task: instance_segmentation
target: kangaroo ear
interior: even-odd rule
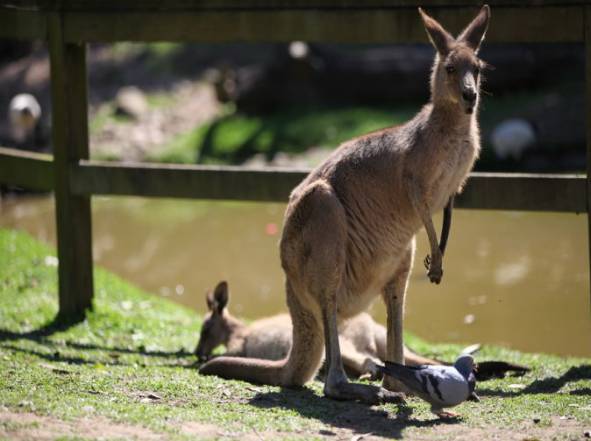
[[[206,294],[206,301],[208,309],[208,310],[213,311],[216,302],[215,301],[212,291],[208,291]]]
[[[490,8],[488,5],[484,5],[478,14],[460,35],[457,40],[463,42],[475,52],[479,50],[481,43],[484,39],[488,26],[490,18]]]
[[[437,21],[424,12],[422,8],[418,8],[428,35],[431,42],[441,56],[446,56],[449,52],[455,40]]]
[[[226,281],[221,281],[216,287],[214,292],[214,296],[217,312],[221,313],[226,306],[228,302],[229,297],[228,290],[228,285]]]

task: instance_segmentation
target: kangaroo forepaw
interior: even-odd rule
[[[441,281],[443,273],[443,271],[441,267],[437,267],[439,268],[430,268],[428,272],[428,276],[431,282],[437,284],[439,284]]]
[[[441,281],[443,273],[442,267],[440,259],[434,259],[429,255],[427,255],[424,260],[424,264],[426,269],[428,270],[428,274],[427,274],[429,278],[432,283],[439,284]]]
[[[426,269],[429,270],[431,262],[431,258],[430,255],[427,255],[424,260],[423,262]]]

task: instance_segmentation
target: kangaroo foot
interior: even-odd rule
[[[347,381],[343,381],[330,385],[326,382],[324,389],[325,396],[338,400],[356,400],[371,405],[385,403],[395,403],[399,404],[404,403],[404,395],[399,393],[390,391],[376,386],[351,383]]]

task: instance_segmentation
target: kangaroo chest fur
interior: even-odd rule
[[[369,304],[393,277],[400,262],[407,252],[414,252],[413,238],[421,226],[421,221],[410,200],[409,193],[417,188],[422,198],[431,208],[432,213],[442,209],[453,194],[460,190],[479,152],[480,144],[477,124],[474,116],[464,115],[462,121],[451,126],[445,117],[440,118],[428,104],[413,120],[402,126],[374,133],[345,143],[305,180],[302,185],[321,178],[328,181],[337,195],[345,211],[347,222],[346,267],[338,302],[340,317],[349,317],[367,308]]]

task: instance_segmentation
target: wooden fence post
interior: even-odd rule
[[[590,273],[591,278],[591,6],[586,6],[584,13],[584,33],[585,55],[586,60],[585,67],[585,86],[586,116],[585,120],[586,124],[586,158],[587,170],[586,174],[587,178],[587,208],[588,230],[589,261]]]
[[[64,43],[62,16],[58,13],[49,13],[48,18],[49,44],[51,67],[52,119],[52,141],[54,154],[56,215],[57,233],[59,292],[59,309],[58,320],[78,320],[83,318],[86,310],[92,308],[93,286],[90,196],[74,196],[71,191],[70,178],[71,169],[82,159],[87,159],[89,154],[88,143],[88,119],[86,60],[86,49],[85,44]]]

